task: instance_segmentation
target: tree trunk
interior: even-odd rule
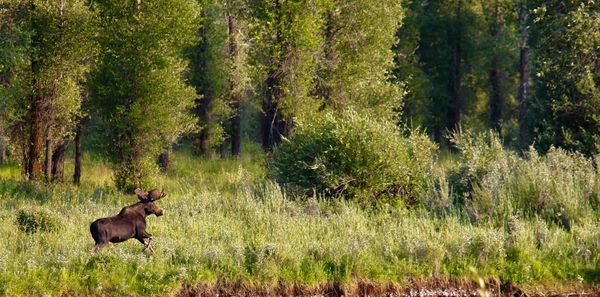
[[[44,146],[42,118],[42,112],[43,100],[39,94],[33,94],[33,103],[30,112],[31,124],[30,129],[30,135],[28,159],[27,173],[30,180],[39,180],[42,175],[42,162],[41,164],[42,151]]]
[[[228,155],[230,142],[231,141],[230,138],[225,138],[221,144],[220,147],[220,155],[221,159],[226,159]]]
[[[241,103],[238,99],[238,101],[234,101],[232,105],[234,109],[234,114],[231,120],[232,131],[231,140],[232,144],[231,148],[232,156],[240,156],[241,152],[242,137],[241,132]]]
[[[522,2],[518,8],[520,38],[521,40],[520,50],[519,71],[520,76],[519,77],[518,100],[519,104],[519,142],[521,147],[524,148],[529,144],[528,126],[526,121],[527,111],[528,85],[529,81],[529,60],[528,33],[527,24],[528,14],[527,7]]]
[[[158,158],[158,162],[159,166],[162,171],[166,171],[170,169],[171,168],[170,155],[170,150],[166,149],[165,151],[160,154]]]
[[[239,83],[234,80],[236,79],[230,77],[230,85],[232,98],[231,98],[233,113],[231,120],[231,151],[233,156],[239,156],[241,152],[241,103],[242,97],[241,90],[235,85]],[[239,59],[239,51],[237,42],[237,23],[234,16],[228,14],[229,40],[229,55],[232,62],[236,65]]]
[[[74,165],[73,183],[77,185],[79,185],[81,180],[81,163],[82,149],[81,145],[82,131],[82,124],[81,119],[80,119],[77,125],[75,133],[75,141],[74,139],[75,145],[75,156],[74,160],[75,166]]]
[[[210,132],[209,125],[211,124],[212,116],[212,111],[211,113],[212,105],[211,103],[213,95],[208,89],[202,92],[204,96],[203,98],[197,98],[195,101],[195,112],[201,123],[202,127],[197,137],[193,142],[198,154],[204,157],[211,157],[212,154],[210,140]],[[206,59],[197,58],[194,62],[194,67],[193,71],[197,74],[206,72],[208,67]],[[204,25],[200,27],[198,34],[203,43],[207,43],[209,33],[208,32]],[[198,48],[197,56],[202,56],[204,52],[209,50],[202,46]],[[201,17],[206,18],[203,10]]]
[[[273,62],[274,66],[270,69],[266,84],[266,95],[263,101],[262,106],[264,114],[261,127],[262,128],[263,148],[270,151],[276,144],[280,142],[282,137],[289,135],[293,127],[293,120],[290,116],[284,117],[280,109],[280,106],[285,97],[285,91],[282,89],[283,79],[286,73],[285,57],[279,56]],[[281,32],[277,31],[275,43],[286,49],[285,40],[281,37]],[[276,0],[275,6],[276,10],[281,8],[280,2]],[[275,23],[277,24],[282,23],[277,13]]]
[[[277,73],[280,71],[276,71],[271,73],[267,82],[267,95],[263,103],[263,107],[264,115],[262,123],[263,147],[266,150],[271,150],[274,146],[280,142],[282,137],[289,135],[293,125],[293,120],[290,118],[284,118],[279,109],[279,103],[284,97],[283,92],[280,88],[280,84]]]
[[[6,150],[5,134],[5,130],[2,122],[0,122],[0,164],[2,164],[6,162],[6,157],[7,159],[6,152],[7,148]]]
[[[198,137],[194,142],[195,147],[200,155],[206,157],[210,157],[211,153],[210,146],[210,132],[208,126],[211,120],[210,106],[210,102],[208,98],[198,99],[196,105],[196,113],[201,121],[204,125],[200,131]]]
[[[64,182],[64,166],[65,154],[67,142],[64,140],[57,145],[52,154],[52,171],[51,169],[52,182]]]
[[[21,165],[23,175],[27,177],[29,176],[29,149],[29,145],[28,141],[23,140],[20,144],[21,157],[21,161],[22,167]],[[25,132],[21,130],[23,130],[28,128],[30,127],[19,127],[20,132]]]
[[[31,68],[33,78],[32,83],[33,90],[30,96],[31,102],[31,107],[29,111],[30,129],[30,137],[28,145],[27,168],[26,172],[29,179],[32,180],[39,180],[42,175],[42,166],[41,162],[42,152],[44,145],[44,134],[42,121],[43,113],[43,98],[38,89],[36,77],[38,73],[39,63],[36,59],[38,59],[32,53]],[[34,33],[31,43],[31,48],[36,48],[39,44],[39,36]],[[30,4],[31,10],[31,14],[33,14],[35,10],[35,5],[32,0]],[[35,23],[31,25],[35,28]]]
[[[450,77],[448,86],[449,90],[450,102],[448,112],[448,123],[447,127],[450,131],[454,131],[458,128],[461,119],[462,105],[460,90],[462,77],[461,78],[462,56],[462,8],[463,0],[458,0],[455,10],[455,24],[454,28],[450,28],[448,29],[449,35],[449,40],[453,40],[452,49],[452,59],[451,64]]]
[[[492,57],[491,66],[489,77],[491,87],[490,106],[490,121],[493,128],[497,133],[501,134],[502,108],[504,104],[504,99],[502,85],[502,79],[503,75],[500,66],[500,53],[496,50],[495,50]],[[492,38],[495,43],[499,42],[502,32],[500,25],[501,20],[500,11],[498,0],[496,0],[493,14],[493,18],[491,22],[490,31]]]
[[[51,181],[52,161],[52,142],[50,134],[51,134],[51,129],[52,128],[48,127],[46,129],[45,143],[44,170],[44,174],[47,182]]]

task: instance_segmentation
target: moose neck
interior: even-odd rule
[[[145,219],[148,215],[146,213],[144,209],[144,204],[143,202],[139,202],[132,205],[126,207],[121,210],[120,215],[128,216],[133,215],[138,215]]]

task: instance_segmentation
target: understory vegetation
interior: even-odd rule
[[[187,146],[174,152],[172,169],[154,182],[169,195],[158,203],[166,212],[161,218],[150,217],[148,231],[154,235],[155,253],[143,253],[141,244],[133,240],[112,246],[96,256],[89,255],[94,242],[89,233],[89,223],[97,218],[116,214],[122,207],[137,201],[133,195],[124,195],[116,190],[110,166],[92,154],[84,155],[84,166],[88,173],[79,187],[63,184],[47,185],[21,181],[19,167],[14,163],[0,166],[0,238],[0,295],[18,296],[74,294],[97,295],[170,295],[183,285],[220,279],[268,284],[287,283],[316,284],[328,281],[351,282],[357,279],[402,283],[413,277],[443,277],[477,275],[501,278],[520,285],[571,284],[597,285],[600,274],[600,177],[595,160],[556,149],[543,156],[531,150],[522,156],[505,149],[493,135],[472,135],[466,132],[453,137],[460,152],[433,159],[427,189],[419,192],[418,202],[407,207],[402,199],[384,199],[367,204],[347,199],[332,199],[327,195],[290,192],[269,180],[265,157],[256,153],[233,160],[208,160],[197,162]]]

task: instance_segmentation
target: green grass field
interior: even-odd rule
[[[97,218],[114,215],[123,207],[136,202],[136,197],[115,191],[109,166],[98,159],[86,155],[84,161],[82,185],[78,188],[67,183],[49,186],[22,182],[17,164],[0,165],[0,295],[10,296],[79,295],[118,296],[169,296],[186,284],[223,280],[265,284],[289,283],[312,285],[330,281],[346,284],[359,279],[402,284],[415,277],[433,278],[482,276],[500,278],[529,288],[540,285],[567,286],[597,286],[600,281],[600,219],[595,209],[566,228],[550,223],[542,217],[510,216],[492,221],[473,222],[461,211],[446,211],[442,216],[428,207],[405,208],[401,205],[379,204],[367,207],[346,201],[287,197],[277,185],[267,179],[264,156],[245,157],[235,160],[201,160],[184,149],[173,154],[174,169],[156,180],[156,187],[163,189],[169,196],[156,203],[166,211],[163,217],[148,217],[148,231],[154,235],[154,253],[143,253],[141,244],[134,240],[110,246],[96,256],[89,255],[93,244],[88,225]],[[439,189],[440,200],[448,189]],[[34,217],[33,222],[22,219],[28,215]],[[67,162],[67,177],[72,166]]]

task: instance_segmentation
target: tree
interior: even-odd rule
[[[409,89],[408,106],[419,106],[428,113],[424,116],[425,126],[433,132],[434,139],[438,142],[442,142],[444,135],[444,130],[454,131],[461,122],[463,118],[471,112],[471,107],[477,99],[476,95],[481,87],[476,65],[482,63],[481,56],[477,54],[482,38],[479,28],[482,24],[481,11],[469,0],[448,0],[426,2],[416,1],[410,2],[407,22],[412,26],[406,27],[408,31],[400,30],[401,34],[418,37],[418,48],[399,47],[403,56],[409,58],[417,55],[422,72],[417,72],[418,81],[412,77],[413,73],[400,71],[400,79],[407,79],[410,84],[416,84],[425,86],[429,94]],[[402,62],[405,67],[414,68],[415,62]],[[413,100],[425,100],[418,103]]]
[[[529,93],[529,41],[528,31],[529,23],[529,13],[526,0],[516,0],[515,4],[518,16],[518,33],[519,55],[519,84],[518,88],[519,120],[519,135],[518,137],[520,146],[524,148],[528,145],[529,139],[527,123],[526,119]]]
[[[200,31],[201,43],[193,50],[194,70],[191,80],[199,93],[203,94],[203,98],[197,100],[196,112],[200,120],[202,127],[195,143],[197,150],[201,155],[208,156],[212,153],[212,147],[220,146],[222,158],[226,156],[230,150],[233,155],[239,155],[241,148],[241,103],[249,87],[246,66],[245,43],[243,33],[246,28],[244,20],[246,16],[243,12],[245,2],[237,0],[203,0],[202,23]]]
[[[394,54],[392,50],[397,41],[396,33],[402,21],[402,11],[399,1],[394,0],[374,1],[350,0],[330,0],[327,4],[323,13],[324,23],[322,30],[323,50],[320,57],[316,83],[315,96],[322,101],[323,106],[331,108],[338,111],[350,107],[360,110],[369,110],[378,115],[390,119],[395,115],[394,111],[400,109],[402,93],[398,85],[392,83],[389,75],[394,65]]]
[[[293,128],[295,119],[300,115],[309,113],[318,109],[318,102],[310,95],[314,88],[318,57],[322,42],[320,31],[322,24],[321,14],[322,8],[321,2],[317,0],[272,0],[266,1],[250,0],[251,18],[249,22],[253,24],[252,36],[255,41],[251,53],[264,96],[262,102],[263,116],[261,126],[263,147],[269,150],[284,137],[290,134]]]
[[[531,44],[535,53],[534,64],[536,73],[535,86],[535,98],[531,106],[533,125],[533,135],[536,135],[535,142],[540,149],[547,150],[552,145],[587,154],[598,153],[600,145],[600,3],[592,1],[529,1],[531,6]]]
[[[229,63],[228,90],[232,112],[231,123],[231,152],[233,156],[238,156],[241,154],[242,138],[241,115],[242,111],[242,104],[245,94],[249,87],[248,83],[247,65],[244,42],[243,42],[240,24],[243,24],[244,17],[240,10],[240,4],[235,1],[229,1],[227,14],[228,24],[228,59]]]
[[[98,8],[101,26],[98,40],[102,49],[100,59],[101,63],[94,72],[94,82],[92,92],[92,99],[100,111],[98,115],[106,126],[109,138],[106,143],[111,146],[110,152],[115,169],[115,178],[118,189],[128,190],[141,186],[146,186],[157,171],[156,157],[178,139],[182,134],[193,130],[196,123],[191,113],[196,95],[195,90],[184,82],[183,75],[187,65],[183,58],[184,50],[192,46],[196,43],[200,11],[197,4],[187,0],[136,1],[119,1],[101,0],[95,2]]]
[[[12,81],[18,88],[14,87],[7,93],[10,112],[14,114],[9,123],[10,129],[16,132],[13,138],[21,138],[25,172],[30,179],[35,180],[42,178],[42,156],[45,148],[46,154],[45,176],[51,181],[53,146],[58,143],[63,143],[73,129],[74,119],[80,111],[81,103],[81,88],[89,68],[89,60],[95,48],[91,37],[94,31],[94,18],[83,0],[42,1],[7,1],[3,4],[12,12],[12,35],[18,37],[18,31],[25,35],[8,41],[17,54],[26,57],[28,66],[24,67],[13,59],[12,67],[7,70],[12,76]],[[57,157],[55,166],[61,166],[61,158]],[[58,155],[63,150],[62,145],[58,145]]]
[[[196,99],[196,113],[201,126],[195,145],[196,149],[200,155],[207,157],[211,155],[213,146],[220,145],[224,137],[224,131],[221,125],[230,114],[228,106],[223,100],[226,83],[226,67],[224,50],[227,39],[227,29],[224,16],[224,8],[221,1],[217,0],[201,0],[202,8],[201,13],[202,17],[199,31],[200,41],[197,47],[193,48],[190,54],[192,60],[193,69],[190,81],[195,86],[197,91],[202,97]]]

